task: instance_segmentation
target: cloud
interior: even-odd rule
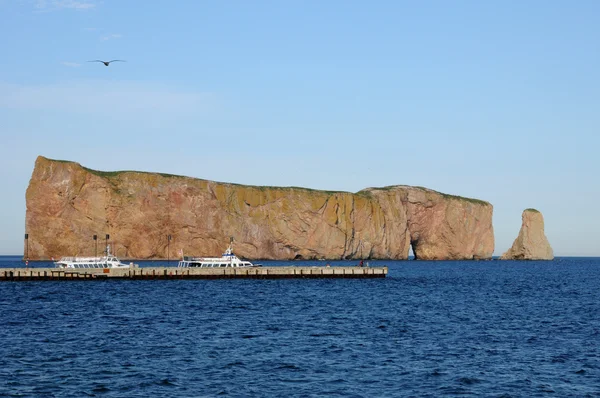
[[[122,35],[120,34],[110,34],[108,35],[102,36],[101,39],[103,41],[115,39],[118,39],[122,37]]]
[[[66,62],[62,62],[62,65],[69,67],[79,67],[82,65],[79,63],[72,62],[68,62],[64,61]]]
[[[70,113],[130,117],[149,116],[154,115],[164,117],[178,117],[186,115],[198,115],[205,114],[214,108],[214,98],[212,94],[187,90],[154,82],[142,82],[99,80],[82,80],[44,85],[22,85],[0,82],[0,109],[38,110]]]
[[[36,8],[39,10],[48,11],[60,9],[68,9],[83,10],[87,10],[95,8],[97,4],[94,0],[36,0]]]

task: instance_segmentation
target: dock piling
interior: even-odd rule
[[[376,267],[361,269],[354,267],[320,267],[288,266],[283,267],[231,268],[188,268],[184,270],[171,267],[153,267],[133,269],[128,268],[94,269],[69,269],[39,268],[35,271],[31,270],[21,273],[22,269],[16,268],[0,270],[0,281],[24,281],[41,280],[50,281],[54,280],[63,281],[87,280],[136,279],[266,279],[303,278],[385,278],[388,272],[388,267]]]

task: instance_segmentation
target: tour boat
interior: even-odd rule
[[[209,268],[228,267],[260,267],[262,264],[254,264],[249,261],[239,259],[233,252],[232,245],[232,241],[221,257],[196,257],[182,256],[182,260],[178,262],[178,267],[182,268],[193,267]]]
[[[102,257],[64,257],[55,263],[55,268],[124,268],[137,267],[137,265],[132,263],[129,264],[121,263],[118,258],[110,253],[110,245],[108,245],[106,249],[106,255]]]

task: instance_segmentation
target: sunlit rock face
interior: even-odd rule
[[[104,248],[105,234],[109,234],[113,252],[119,257],[140,259],[175,258],[181,254],[201,256],[218,255],[227,247],[230,237],[235,237],[234,250],[238,256],[251,259],[407,259],[411,245],[416,258],[428,260],[491,258],[494,248],[492,221],[492,205],[483,201],[447,195],[420,187],[398,186],[365,189],[356,193],[323,191],[291,187],[246,186],[164,174],[125,171],[119,172],[103,172],[87,169],[76,163],[38,157],[26,195],[26,230],[29,235],[28,250],[30,259],[45,259],[69,255],[94,255],[96,242],[101,252]]]
[[[551,260],[554,258],[553,251],[544,232],[544,220],[542,215],[538,210],[532,209],[526,209],[522,215],[522,225],[518,236],[509,250],[501,256],[501,259],[510,260]]]

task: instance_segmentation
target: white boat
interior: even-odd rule
[[[196,257],[182,256],[182,260],[178,264],[179,268],[195,267],[206,268],[217,268],[224,267],[222,268],[233,267],[237,268],[246,267],[260,267],[262,264],[254,264],[249,261],[239,259],[233,252],[232,245],[233,239],[227,249],[220,257]]]
[[[110,253],[110,245],[108,245],[106,249],[106,255],[102,257],[63,257],[58,261],[54,263],[56,268],[129,268],[138,267],[138,265],[133,263],[126,264],[121,262],[118,258]]]

